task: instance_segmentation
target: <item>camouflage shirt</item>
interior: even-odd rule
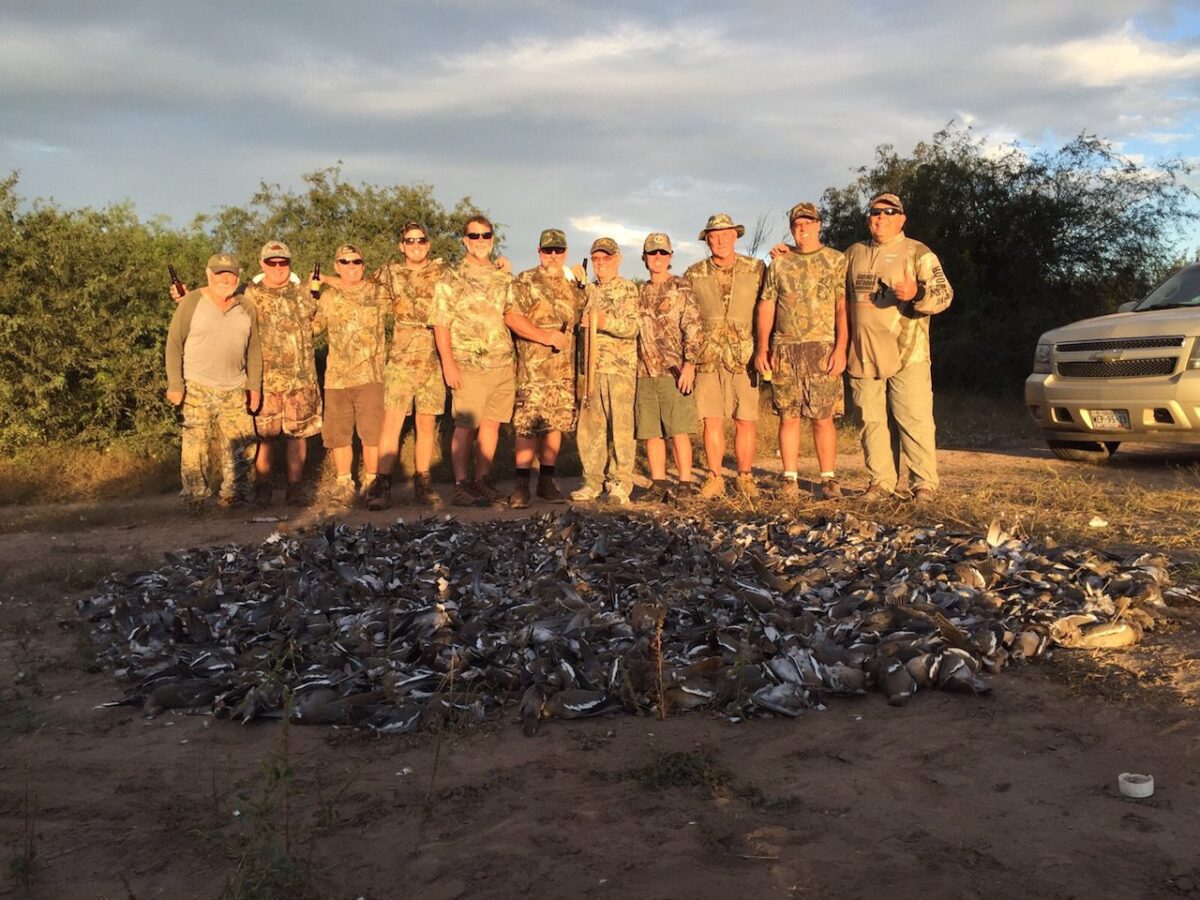
[[[774,305],[775,309],[772,343],[778,345],[806,342],[834,343],[837,302],[844,297],[847,263],[845,254],[824,246],[812,252],[804,253],[795,250],[774,260],[768,268],[761,301]]]
[[[679,368],[686,362],[698,363],[702,343],[702,336],[699,312],[689,281],[679,276],[672,276],[661,283],[645,282],[640,289],[638,361],[638,377],[659,377],[671,374],[671,367]]]
[[[595,370],[597,374],[620,375],[636,375],[639,298],[638,288],[633,282],[618,276],[603,284],[595,281],[586,287],[585,318],[592,310],[603,311],[606,317],[605,328],[598,330],[595,352]]]
[[[846,288],[851,329],[847,369],[853,377],[890,377],[910,363],[928,362],[930,358],[929,317],[946,309],[951,303],[953,292],[934,253],[922,243],[901,234],[883,244],[867,241],[856,243],[846,251],[847,265]],[[890,285],[912,278],[918,283],[918,296],[911,302],[898,301]]]
[[[574,357],[574,328],[579,323],[584,294],[573,281],[567,281],[561,270],[550,273],[539,267],[519,273],[512,285],[512,310],[522,314],[539,328],[565,332],[572,341],[565,350],[556,353],[551,347],[517,337],[517,381],[519,385],[534,381],[547,382],[570,382]]]
[[[443,277],[448,267],[442,259],[431,259],[424,267],[413,269],[401,263],[392,263],[376,272],[371,278],[382,286],[395,319],[389,360],[392,364],[414,369],[432,370],[437,367],[438,360],[432,332],[428,322],[436,282]]]
[[[263,391],[271,393],[284,393],[317,384],[313,345],[313,319],[316,303],[310,296],[306,285],[289,284],[275,290],[253,282],[245,288],[244,295],[256,309],[263,357]]]
[[[378,285],[367,280],[351,288],[325,287],[318,302],[314,327],[317,332],[328,330],[328,352],[325,376],[325,389],[341,389],[383,382],[386,356],[385,314],[387,306],[386,292]]]
[[[489,266],[481,266],[464,261],[447,269],[435,286],[433,303],[429,315],[429,325],[448,328],[455,362],[463,368],[490,369],[512,364],[514,354],[512,335],[502,320],[512,306],[512,277]]]
[[[703,328],[704,342],[699,367],[701,371],[710,372],[723,368],[732,372],[746,371],[754,352],[753,333],[754,309],[763,283],[765,267],[761,260],[737,254],[733,266],[724,269],[716,265],[711,258],[695,263],[686,270],[684,277],[690,281],[696,296]]]

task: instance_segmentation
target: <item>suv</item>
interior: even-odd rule
[[[1056,457],[1076,461],[1102,461],[1115,452],[1121,441],[1200,442],[1200,266],[1199,262],[1179,270],[1141,301],[1122,304],[1115,314],[1080,321],[1044,333],[1036,346],[1032,373],[1025,382],[1026,406]]]

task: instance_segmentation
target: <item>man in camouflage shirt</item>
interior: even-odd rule
[[[365,494],[378,471],[378,446],[383,413],[384,374],[387,353],[384,316],[387,308],[386,293],[376,284],[365,279],[365,261],[360,250],[352,245],[342,245],[335,254],[335,271],[340,280],[339,286],[325,285],[318,301],[314,327],[315,332],[327,331],[328,349],[325,376],[325,415],[323,442],[333,457],[337,479],[333,497],[334,502],[345,507],[352,506],[356,498],[352,475],[353,453],[353,433],[357,430],[363,449],[362,481]]]
[[[553,479],[564,431],[574,431],[576,420],[574,380],[574,329],[579,321],[583,298],[582,284],[564,268],[567,250],[566,234],[557,228],[542,231],[538,245],[539,267],[519,273],[512,285],[512,307],[503,320],[516,336],[517,363],[516,394],[513,422],[515,433],[515,485],[508,504],[514,508],[526,508],[530,500],[530,476],[535,451],[539,460],[538,497],[556,504],[566,501]]]
[[[383,287],[394,317],[391,347],[384,378],[384,412],[380,438],[379,474],[367,492],[368,508],[375,510],[386,509],[391,503],[391,477],[397,458],[400,436],[406,416],[413,413],[415,426],[413,497],[417,504],[435,507],[442,503],[432,486],[430,471],[436,437],[436,417],[445,411],[446,391],[431,329],[428,323],[435,284],[445,276],[447,264],[439,258],[430,259],[430,242],[427,231],[419,223],[411,222],[402,226],[400,246],[405,258],[403,263],[391,263],[375,272],[371,278]]]
[[[849,298],[851,335],[847,366],[853,400],[863,420],[861,438],[870,482],[865,497],[875,499],[894,495],[900,475],[888,421],[889,410],[898,428],[900,454],[907,468],[914,499],[927,500],[938,487],[930,362],[929,317],[947,309],[954,294],[937,257],[925,244],[904,236],[906,218],[900,197],[892,193],[880,193],[869,203],[867,221],[872,239],[854,244],[847,251],[847,294]]]
[[[750,377],[754,345],[754,310],[763,282],[765,267],[762,261],[735,253],[736,240],[744,234],[744,225],[735,225],[732,218],[724,213],[712,215],[699,235],[709,246],[711,257],[694,264],[684,273],[695,291],[704,333],[704,344],[695,388],[699,415],[703,420],[704,446],[710,473],[699,495],[707,499],[724,495],[723,461],[725,449],[725,421],[734,419],[738,490],[746,497],[758,496],[752,473],[755,449],[759,394]]]
[[[697,429],[697,414],[693,390],[702,340],[699,311],[689,281],[669,272],[673,251],[669,237],[662,233],[650,233],[644,241],[642,259],[649,273],[649,281],[640,287],[637,381],[635,411],[636,438],[644,440],[653,486],[647,500],[667,503],[673,499],[666,482],[666,439],[670,438],[680,484],[690,486],[692,482],[692,453],[691,434]]]
[[[593,242],[590,255],[597,280],[587,286],[583,320],[584,327],[589,327],[589,318],[595,316],[595,381],[590,395],[582,396],[577,437],[584,478],[582,487],[572,492],[571,499],[582,502],[598,499],[603,486],[610,501],[618,505],[628,505],[631,496],[636,445],[634,437],[634,401],[636,381],[638,317],[638,287],[619,275],[621,256],[618,244],[612,238],[602,237]]]
[[[795,243],[790,252],[776,257],[769,266],[757,313],[757,350],[754,364],[760,373],[771,376],[775,409],[780,416],[778,438],[783,468],[783,497],[798,499],[798,464],[801,417],[809,419],[821,478],[820,497],[830,499],[841,495],[835,472],[837,433],[834,418],[844,413],[843,373],[845,369],[848,327],[845,297],[846,263],[844,254],[820,244],[820,214],[813,203],[801,202],[789,211],[789,224]]]
[[[448,269],[435,287],[433,304],[429,315],[446,385],[452,391],[452,412],[455,425],[450,448],[455,482],[452,503],[467,506],[500,505],[506,501],[489,479],[499,435],[500,424],[511,420],[515,396],[514,351],[511,333],[503,321],[512,306],[511,275],[497,269],[491,258],[495,231],[487,216],[473,215],[464,225],[462,239],[467,252],[462,262]],[[474,446],[475,478],[468,477],[472,446]]]
[[[322,426],[321,403],[314,358],[312,321],[316,306],[306,287],[292,281],[290,248],[280,240],[266,242],[260,253],[262,279],[245,287],[245,295],[256,308],[263,356],[263,402],[255,423],[260,441],[255,463],[256,474],[255,499],[259,505],[269,505],[272,492],[271,476],[273,439],[282,434],[285,438],[287,479],[286,503],[299,506],[304,500],[301,483],[307,452],[307,439],[319,433]]]

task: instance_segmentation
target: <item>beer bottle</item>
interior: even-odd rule
[[[320,272],[320,265],[318,261],[314,266],[310,281],[310,294],[313,299],[318,299],[321,291]]]
[[[168,264],[168,269],[171,288],[174,291],[176,300],[182,298],[187,291],[172,264]]]

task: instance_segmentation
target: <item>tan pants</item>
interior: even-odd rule
[[[901,463],[908,470],[911,489],[924,486],[935,490],[938,486],[930,363],[911,363],[889,378],[868,378],[850,377],[851,394],[862,420],[860,436],[870,482],[891,491],[896,490]],[[893,439],[888,420],[889,407],[899,432]]]

